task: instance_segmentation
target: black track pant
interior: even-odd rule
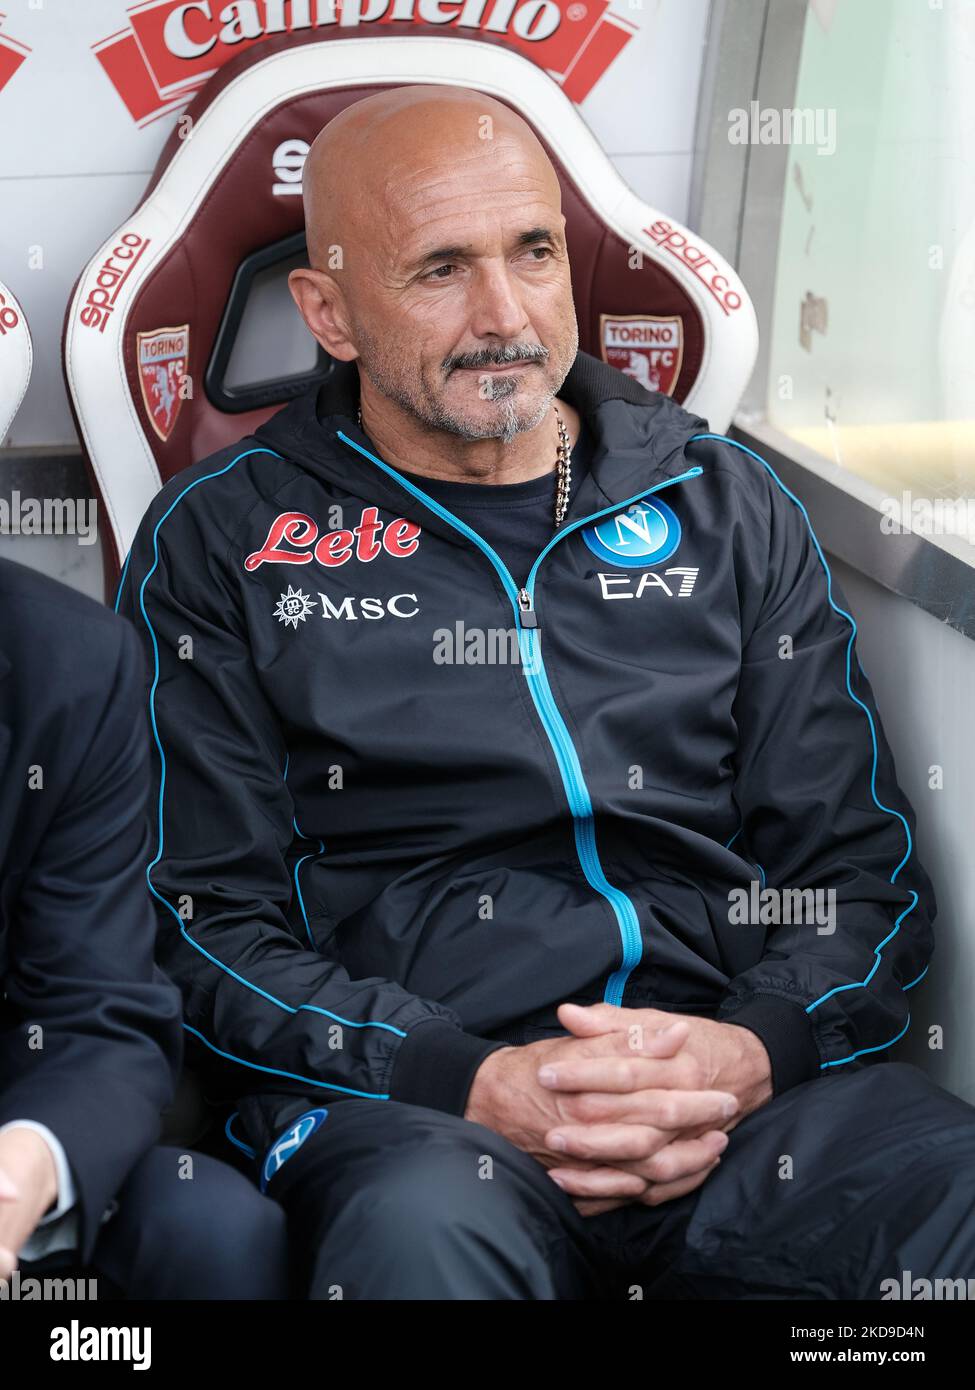
[[[208,1300],[212,1299],[277,1300],[289,1297],[289,1281],[286,1221],[277,1203],[264,1199],[243,1174],[207,1155],[162,1145],[152,1148],[134,1168],[117,1195],[117,1211],[101,1227],[90,1263],[82,1268],[71,1254],[63,1251],[36,1262],[21,1261],[22,1276],[96,1279],[98,1298]]]
[[[270,1165],[266,1190],[287,1208],[294,1257],[310,1298],[383,1299],[882,1298],[891,1279],[901,1290],[915,1278],[975,1280],[975,1109],[937,1086],[914,1066],[885,1062],[846,1074],[830,1074],[795,1087],[737,1125],[718,1167],[696,1192],[656,1207],[633,1204],[598,1217],[582,1218],[540,1164],[488,1129],[442,1113],[404,1104],[348,1098],[333,1100],[260,1097],[260,1109],[286,1135],[280,1166]],[[289,1146],[287,1132],[304,1108],[325,1106],[328,1115],[300,1146]]]

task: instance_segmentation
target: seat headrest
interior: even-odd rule
[[[561,182],[581,347],[679,400],[720,429],[725,428],[748,380],[757,350],[757,329],[750,299],[734,270],[701,239],[639,198],[623,181],[574,106],[554,81],[531,61],[501,44],[431,30],[362,38],[353,31],[284,36],[241,54],[218,71],[187,109],[185,124],[170,137],[142,204],[94,256],[80,278],[65,321],[65,375],[90,471],[120,556],[125,554],[146,507],[163,481],[198,459],[246,435],[316,374],[249,393],[242,404],[221,388],[213,364],[226,358],[228,303],[237,303],[234,285],[260,268],[269,247],[275,255],[302,244],[301,161],[319,130],[344,107],[390,85],[440,84],[470,87],[507,103],[530,124],[549,154]]]

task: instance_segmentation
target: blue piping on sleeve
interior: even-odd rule
[[[159,529],[185,496],[202,483],[225,474],[244,458],[260,453],[281,457],[267,448],[254,448],[238,455],[220,470],[198,477],[180,492],[156,523],[152,535],[153,561],[139,588],[139,607],[152,643],[154,670],[149,696],[150,721],[154,740],[160,759],[160,780],[157,813],[158,851],[146,869],[146,879],[150,894],[174,916],[183,939],[217,968],[273,1005],[292,1015],[305,1011],[329,1018],[346,1027],[357,1028],[373,1027],[404,1038],[408,1035],[402,1030],[384,1022],[348,1020],[328,1010],[309,1004],[291,1006],[240,975],[209,952],[186,931],[184,923],[177,910],[156,888],[150,874],[164,854],[163,811],[167,771],[167,763],[158,728],[155,710],[155,695],[160,676],[159,648],[157,638],[145,605],[146,588],[159,563]],[[248,1062],[225,1053],[220,1054],[229,1060],[264,1071],[284,1076],[289,1074]],[[373,1093],[358,1091],[339,1086],[327,1086],[328,1089],[345,1091],[350,1094],[380,1098]],[[318,1086],[327,1084],[300,1077],[292,1077]],[[219,1053],[219,1049],[197,1034],[210,1049]]]
[[[316,858],[325,853],[324,842],[319,838],[317,851],[310,852],[297,861],[294,871],[294,884],[309,944],[313,948],[317,950],[311,931],[300,883],[299,872],[301,867],[307,860]],[[299,838],[306,840],[310,838],[302,833],[298,826],[296,818],[292,818],[294,829]]]
[[[196,1038],[211,1051],[222,1058],[260,1072],[278,1076],[317,1088],[338,1091],[361,1098],[386,1100],[390,1098],[389,1094],[380,1094],[362,1091],[325,1082],[242,1059],[219,1048],[205,1037],[194,1027],[184,1021],[182,1027]]]
[[[693,436],[692,440],[713,440],[730,445],[748,455],[762,465],[782,492],[797,506],[804,519],[827,580],[827,596],[830,607],[850,624],[851,631],[846,650],[846,685],[849,696],[867,715],[873,754],[870,781],[871,796],[879,810],[898,819],[903,826],[907,841],[906,851],[888,879],[892,885],[913,852],[913,843],[908,822],[902,813],[880,801],[876,789],[878,749],[875,723],[869,708],[853,691],[850,679],[851,661],[857,626],[852,615],[837,605],[832,596],[832,574],[804,505],[781,480],[769,463],[751,449],[724,435],[706,433]],[[865,980],[835,987],[806,1007],[805,1012],[809,1014],[834,995],[846,990],[866,987],[879,967],[881,951],[898,932],[902,921],[914,908],[919,900],[916,891],[910,890],[912,901],[898,916],[893,928],[874,950],[875,961]],[[821,1064],[821,1069],[843,1064],[863,1054],[883,1050],[894,1045],[906,1032],[910,1024],[910,1015],[904,1029],[890,1042],[874,1047],[860,1049],[847,1057]],[[922,978],[925,970],[912,984],[903,988],[910,988]]]

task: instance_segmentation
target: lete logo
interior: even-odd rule
[[[583,538],[587,546],[599,559],[627,567],[642,567],[667,560],[677,549],[681,540],[680,522],[672,509],[659,499],[644,499],[633,504],[623,512],[583,531]]]
[[[328,530],[321,534],[317,523],[308,515],[296,512],[282,513],[273,521],[263,546],[245,559],[243,568],[250,573],[265,563],[290,564],[307,564],[313,559],[324,566],[334,568],[347,562],[355,551],[356,558],[365,563],[373,560],[385,550],[392,558],[404,558],[415,553],[419,544],[420,526],[403,518],[394,519],[386,526],[380,521],[378,508],[371,506],[363,509],[359,523],[354,528]],[[283,542],[296,549],[283,549]],[[377,538],[382,531],[382,542]]]

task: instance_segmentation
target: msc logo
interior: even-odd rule
[[[417,595],[412,593],[396,594],[388,598],[345,596],[337,606],[326,593],[319,592],[322,618],[355,621],[359,619],[376,620],[388,615],[397,618],[413,618],[419,614]],[[290,584],[286,593],[282,593],[272,615],[287,627],[297,630],[299,622],[303,623],[314,610],[316,600]]]
[[[319,1108],[304,1113],[286,1133],[277,1139],[268,1152],[263,1167],[260,1186],[262,1192],[266,1191],[267,1185],[280,1169],[321,1125],[327,1117],[327,1109]]]
[[[590,550],[601,560],[625,567],[643,567],[670,559],[682,540],[680,523],[674,511],[658,499],[646,499],[634,503],[623,512],[583,531],[583,539]]]

